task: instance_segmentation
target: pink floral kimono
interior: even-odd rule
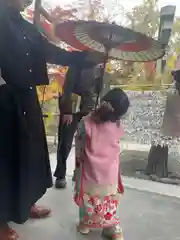
[[[120,198],[120,196],[124,191],[121,179],[119,167],[120,143],[119,139],[123,133],[122,127],[114,123],[96,124],[91,120],[91,116],[86,116],[81,121],[79,125],[76,137],[76,162],[75,185],[75,194],[74,198],[76,203],[79,207],[80,222],[90,228],[111,228],[115,226],[116,230],[120,229],[120,220],[116,213]]]

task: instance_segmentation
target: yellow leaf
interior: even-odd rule
[[[112,70],[112,66],[110,62],[109,61],[106,65],[106,72],[110,73]]]

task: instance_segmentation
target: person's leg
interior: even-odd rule
[[[70,154],[64,151],[65,147],[68,144],[64,143],[68,140],[66,139],[68,127],[67,125],[62,123],[62,115],[60,118],[60,122],[58,128],[58,139],[57,156],[57,162],[56,169],[54,175],[56,178],[55,187],[58,188],[65,188],[66,186],[65,176],[66,174],[66,156],[64,155]]]
[[[120,220],[118,216],[116,216],[118,215],[114,216],[116,220],[118,220],[117,224],[114,224],[114,225],[110,227],[104,228],[102,234],[106,237],[111,238],[113,240],[124,240],[122,228],[119,222],[120,222]],[[120,205],[118,204],[116,211],[117,214]],[[117,200],[120,197],[118,193]]]
[[[55,184],[56,188],[65,188],[66,186],[66,182],[65,178],[66,174],[66,162],[68,157],[71,150],[74,134],[76,130],[77,126],[77,120],[76,116],[73,116],[73,121],[70,125],[62,124],[62,121],[60,121],[58,136],[59,137],[58,141],[57,160],[57,164],[56,169],[54,175],[56,178],[56,182]]]
[[[73,133],[71,130],[71,125],[66,125],[65,123],[62,127],[61,125],[60,138],[61,138],[59,142],[58,141],[57,158],[57,164],[54,176],[56,177],[56,182],[55,184],[56,188],[65,188],[66,186],[66,179],[65,181],[66,175],[66,162],[71,149],[73,138]]]
[[[82,234],[85,235],[89,233],[90,231],[90,229],[86,226],[85,226],[83,222],[84,218],[85,212],[84,208],[80,208],[79,206],[79,223],[77,227],[78,231]]]

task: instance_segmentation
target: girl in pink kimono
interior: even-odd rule
[[[79,207],[79,222],[78,229],[81,234],[89,234],[90,229],[97,228],[102,228],[104,235],[114,240],[123,240],[122,231],[120,225],[120,221],[117,215],[117,208],[119,204],[120,195],[124,192],[124,190],[121,179],[119,162],[120,148],[120,138],[123,134],[123,130],[120,121],[121,117],[127,112],[129,105],[129,101],[127,95],[120,89],[113,89],[104,96],[100,105],[92,114],[87,116],[82,119],[79,125],[76,137],[76,159],[75,182],[75,193],[74,198],[76,203]]]

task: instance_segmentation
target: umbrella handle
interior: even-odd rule
[[[100,81],[99,84],[100,87],[99,87],[96,100],[95,104],[95,108],[96,110],[99,103],[101,96],[101,92],[103,88],[103,81],[105,73],[106,65],[106,64],[108,60],[109,50],[106,48],[105,56],[104,59],[102,68],[101,68],[99,80]]]
[[[106,65],[107,61],[108,63],[108,58],[110,49],[109,46],[105,45],[107,46],[104,45],[105,51],[105,56],[104,58],[103,65],[102,69],[100,73],[100,84],[99,91],[97,95],[95,106],[95,109],[97,109],[98,104],[101,97],[101,92],[103,88],[103,81],[105,73]],[[110,31],[109,38],[110,39],[112,39],[112,34]],[[115,22],[112,23],[115,24]]]

